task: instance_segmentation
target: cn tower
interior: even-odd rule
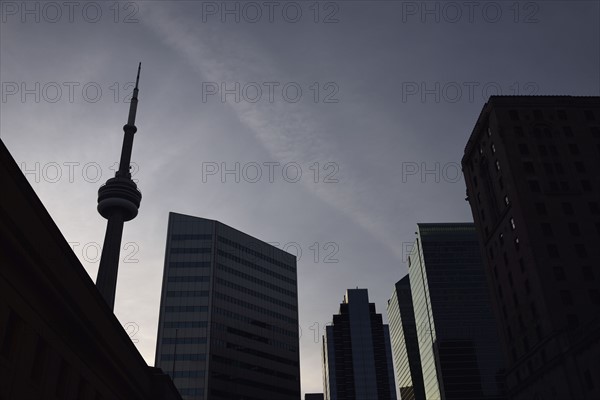
[[[141,62],[138,67],[136,82],[130,106],[127,124],[123,126],[124,136],[119,168],[114,177],[107,180],[106,184],[102,185],[98,191],[98,202],[97,211],[108,221],[96,283],[98,289],[112,311],[114,306],[120,251],[124,222],[131,220],[137,216],[142,196],[136,185],[131,179],[130,164],[134,135],[137,131],[135,123],[138,99],[138,88],[141,66]]]

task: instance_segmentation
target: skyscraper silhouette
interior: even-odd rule
[[[484,270],[474,225],[469,223],[419,223],[416,240],[408,259],[410,282],[426,400],[465,400],[504,399],[502,380],[504,364]]]
[[[397,391],[400,395],[402,400],[426,400],[425,395],[415,318],[409,276],[407,275],[396,283],[392,296],[388,301],[387,309],[391,342],[396,378]]]
[[[466,146],[462,163],[468,199],[482,247],[496,315],[501,325],[501,336],[508,363],[507,385],[511,399],[600,399],[600,258],[600,139],[600,97],[542,96],[492,96],[483,108]]]
[[[234,399],[257,400],[299,400],[300,394],[298,311],[296,258],[288,253],[217,221],[174,213],[170,213],[160,311],[156,357],[156,365],[171,375],[185,400],[227,400]]]
[[[323,338],[323,356],[324,396],[326,400],[396,400],[396,393],[394,381],[393,367],[388,326],[383,324],[381,314],[376,313],[375,304],[369,302],[367,289],[360,289],[348,289],[340,306],[339,313],[333,315],[333,324],[326,327],[326,333]]]

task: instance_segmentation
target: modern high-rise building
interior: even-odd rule
[[[376,313],[375,304],[369,302],[367,289],[360,289],[348,289],[340,306],[339,313],[333,316],[333,324],[326,327],[326,333],[323,337],[323,354],[324,396],[326,400],[396,400],[396,395],[393,372],[393,367],[388,326],[383,324],[381,314]]]
[[[600,399],[600,311],[600,97],[542,96],[492,96],[483,108],[466,146],[462,163],[469,201],[483,252],[496,315],[500,323],[503,346],[508,359],[507,386],[511,399]]]
[[[410,286],[409,275],[407,275],[396,283],[392,297],[388,300],[387,309],[392,351],[396,376],[397,395],[403,400],[426,400],[425,395],[415,319]]]
[[[418,225],[416,240],[408,259],[410,284],[426,400],[504,399],[503,374],[504,362],[497,333],[496,323],[492,311],[489,291],[486,280],[474,225],[470,223],[422,223]]]
[[[175,384],[185,400],[297,400],[301,397],[300,386],[297,284],[296,257],[290,254],[217,221],[173,213],[169,217],[155,364],[173,377]]]

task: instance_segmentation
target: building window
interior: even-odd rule
[[[501,246],[505,245],[504,244],[504,237],[503,233],[500,233],[499,236],[499,241]]]
[[[564,169],[562,165],[563,164],[558,163],[554,163],[554,168],[556,172],[556,173],[561,175],[564,174]]]
[[[492,131],[490,127],[488,127],[487,130],[488,137],[491,137],[492,135]]]
[[[597,202],[591,202],[589,203],[588,203],[590,211],[592,214],[596,215],[600,214],[600,208]]]
[[[504,198],[504,202],[507,207],[508,205],[509,207],[510,203],[508,195],[505,195]]]
[[[523,127],[518,126],[514,126],[513,129],[514,132],[517,137],[524,137],[524,132],[522,128]]]
[[[533,111],[534,117],[534,119],[539,121],[543,120],[543,114],[541,110],[535,110]]]
[[[560,292],[560,296],[562,304],[566,306],[571,306],[573,303],[571,292],[567,290],[561,290]]]
[[[495,154],[496,151],[495,146],[492,142],[491,147],[492,154]]]
[[[585,117],[587,121],[595,121],[595,116],[593,111],[591,110],[585,110],[584,113]]]
[[[558,248],[557,246],[553,244],[549,244],[548,246],[547,244],[547,250],[550,257],[554,258],[558,258],[559,256]]]
[[[577,172],[580,173],[585,173],[586,171],[585,165],[581,162],[577,161],[576,163],[575,161],[575,167]]]
[[[568,225],[570,234],[574,236],[580,236],[580,231],[579,227],[577,223],[569,223]]]
[[[538,145],[538,152],[543,156],[547,156],[547,150],[545,145]]]
[[[516,228],[516,227],[515,223],[514,218],[512,218],[511,216],[510,221],[511,230],[515,230]]]
[[[566,215],[573,215],[574,213],[573,208],[571,204],[566,202],[563,202],[562,205],[563,211],[565,214]]]
[[[498,160],[495,161],[495,166],[497,171],[500,171],[500,164]]]
[[[584,280],[589,281],[594,281],[595,279],[595,277],[593,269],[592,270],[591,266],[582,266],[581,269],[582,269],[582,273]]]
[[[517,121],[519,120],[519,116],[518,111],[514,110],[510,110],[509,113],[510,119],[513,121]]]
[[[521,143],[517,146],[519,147],[519,151],[521,155],[529,155],[529,149],[527,145],[528,144]]]
[[[591,127],[590,130],[592,134],[592,136],[596,138],[600,138],[600,128],[598,127]]]
[[[558,110],[557,113],[558,119],[561,120],[567,120],[567,115],[565,110]]]
[[[581,244],[575,244],[575,249],[577,254],[579,258],[585,258],[588,256],[587,251],[585,245]]]
[[[556,266],[554,267],[553,268],[554,276],[557,281],[565,281],[566,277],[564,272],[564,268],[561,266]]]
[[[568,145],[570,153],[573,155],[579,155],[580,153],[579,148],[577,145],[577,144],[572,143]]]
[[[529,173],[534,173],[535,171],[534,164],[531,162],[528,161],[523,163],[523,168],[524,172]]]
[[[561,129],[563,129],[563,132],[566,137],[573,137],[573,133],[571,127],[567,126],[565,126]]]
[[[579,325],[579,320],[576,314],[567,314],[567,323],[570,328],[577,328]]]
[[[517,251],[518,250],[520,249],[520,241],[518,237],[517,236],[514,240],[514,244]]]
[[[529,180],[528,183],[531,191],[535,193],[539,193],[541,190],[539,183],[535,180]]]
[[[589,296],[592,304],[599,305],[600,305],[600,293],[598,290],[594,289],[590,289],[589,292]]]
[[[554,236],[554,235],[552,231],[552,225],[546,222],[543,222],[542,225],[542,232],[544,235],[544,237],[550,237]]]
[[[544,203],[535,203],[536,210],[539,215],[547,215],[547,212],[546,207]]]

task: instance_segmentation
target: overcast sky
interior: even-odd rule
[[[485,100],[492,94],[547,94],[600,95],[600,9],[597,1],[486,2],[314,1],[235,2],[141,1],[125,3],[105,2],[1,2],[0,16],[1,136],[54,220],[95,282],[106,222],[96,211],[98,187],[114,174],[119,157],[131,90],[138,62],[142,61],[137,126],[132,159],[143,198],[138,218],[125,224],[115,310],[148,363],[153,365],[168,213],[173,211],[217,220],[298,255],[302,392],[322,392],[320,337],[348,287],[368,288],[370,297],[387,322],[386,303],[395,282],[406,274],[405,258],[418,222],[472,222],[459,165],[464,147]]]

